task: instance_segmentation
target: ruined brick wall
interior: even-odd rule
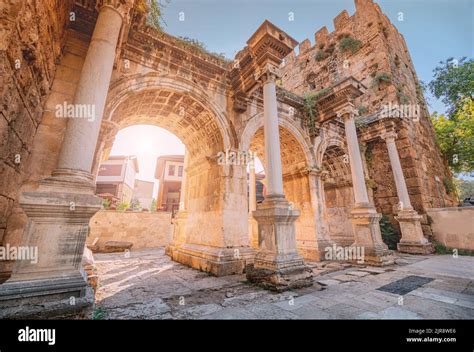
[[[65,36],[65,28],[67,24],[72,1],[46,0],[37,1],[33,0],[25,1],[6,0],[1,2],[0,7],[0,173],[1,177],[0,188],[0,243],[4,235],[7,222],[18,194],[18,190],[27,172],[28,161],[31,157],[33,141],[43,116],[43,106],[49,94],[62,48]]]
[[[447,194],[444,183],[452,181],[452,176],[435,142],[435,136],[421,88],[404,38],[382,12],[379,6],[370,0],[355,0],[356,12],[351,16],[344,10],[334,20],[335,31],[329,33],[325,26],[315,33],[315,43],[312,47],[308,39],[300,43],[298,56],[293,52],[286,58],[281,82],[283,87],[300,95],[321,90],[346,77],[353,76],[367,87],[367,91],[354,102],[362,117],[379,111],[390,103],[418,106],[420,110],[419,121],[411,119],[399,119],[400,131],[397,145],[408,188],[414,207],[423,214],[426,208],[442,206],[453,206],[457,204],[456,196]],[[393,177],[386,177],[392,174],[385,144],[382,140],[378,140],[370,146],[367,157],[370,161],[368,176],[373,180],[374,201],[378,211],[389,214],[394,214],[393,205],[398,203]],[[345,37],[360,41],[359,45],[352,46],[353,50],[342,50],[340,46]]]
[[[25,171],[22,175],[21,186],[14,190],[17,198],[23,192],[34,190],[37,186],[39,181],[50,176],[52,172],[57,166],[58,160],[67,123],[67,119],[55,117],[55,106],[72,103],[91,37],[70,27],[67,31],[64,45],[62,49],[62,55],[58,62],[54,79],[50,92],[43,107],[41,122],[36,131],[30,149],[30,157],[25,162]],[[17,246],[21,244],[22,235],[27,221],[26,215],[16,200],[10,215],[7,220],[5,232],[3,238],[4,244],[8,243],[12,246]],[[0,261],[0,271],[2,271],[2,266]]]

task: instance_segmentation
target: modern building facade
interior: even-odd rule
[[[134,193],[136,175],[139,171],[138,162],[136,156],[111,156],[106,160],[101,163],[98,171],[97,180],[96,194],[111,194],[118,198],[120,202],[127,203],[131,203]]]
[[[174,211],[179,208],[180,194],[184,171],[184,155],[165,155],[158,158],[156,167],[155,178],[159,180],[159,187],[157,199],[157,210],[168,211]]]
[[[132,201],[138,201],[141,207],[144,209],[152,210],[151,209],[153,198],[154,182],[135,179],[135,184],[135,188],[134,186]]]

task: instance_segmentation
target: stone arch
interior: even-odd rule
[[[296,125],[294,121],[290,120],[283,116],[279,116],[279,125],[290,133],[298,143],[304,153],[308,168],[316,165],[314,154],[312,150],[310,138],[303,130]],[[240,150],[245,151],[249,150],[253,139],[258,130],[263,128],[264,123],[263,116],[263,112],[254,115],[254,116],[249,119],[241,135],[239,147]]]
[[[314,167],[315,163],[309,136],[296,125],[294,121],[290,120],[285,117],[279,117],[280,137],[283,180],[283,185],[286,198],[293,203],[295,209],[300,210],[300,216],[296,221],[295,225],[297,248],[300,254],[304,257],[311,260],[316,260],[317,245],[316,233],[315,228],[316,224],[314,204],[314,188],[311,184],[311,180],[308,171]],[[263,112],[253,116],[247,123],[241,136],[240,145],[240,149],[244,151],[250,150],[256,153],[260,160],[264,163],[265,158],[264,153],[264,149]]]
[[[327,222],[327,227],[330,238],[339,245],[347,246],[352,244],[354,240],[350,218],[350,212],[354,203],[351,173],[346,144],[342,137],[330,132],[323,136],[323,141],[319,144],[317,152],[318,165],[323,172],[322,180],[323,184],[322,199],[324,218]]]
[[[324,156],[327,149],[334,146],[339,148],[345,151],[347,150],[346,145],[344,138],[340,135],[330,130],[321,130],[321,137],[318,137],[318,143],[316,143],[315,152],[315,163],[318,168],[321,168]]]
[[[130,75],[113,83],[110,87],[103,124],[115,124],[118,130],[132,125],[149,124],[164,128],[174,134],[185,144],[189,159],[186,169],[186,207],[179,232],[183,241],[170,252],[174,260],[219,275],[239,273],[243,270],[245,257],[251,254],[247,233],[246,209],[241,205],[246,203],[246,174],[243,166],[220,166],[217,161],[217,153],[236,146],[235,133],[226,113],[226,96],[217,92],[209,94],[196,84],[178,76],[164,75],[154,73]],[[231,256],[234,252],[234,248],[239,248],[242,258],[235,258]],[[96,151],[96,155],[101,155],[100,151]]]
[[[146,92],[159,91],[168,91],[181,94],[197,102],[212,115],[222,137],[223,145],[223,149],[229,149],[236,144],[233,130],[225,111],[226,107],[216,101],[218,100],[225,101],[225,96],[217,94],[213,97],[199,85],[182,77],[174,75],[165,75],[155,72],[151,72],[144,74],[136,74],[125,77],[111,84],[105,109],[104,120],[113,120],[114,115],[122,103],[132,96]]]

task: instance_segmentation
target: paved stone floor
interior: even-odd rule
[[[279,294],[265,291],[247,283],[244,275],[217,278],[171,261],[161,249],[131,251],[128,258],[123,254],[95,254],[100,279],[97,294],[96,316],[106,319],[474,319],[474,257],[430,256],[414,256],[398,254],[397,264],[388,268],[356,267],[339,263],[309,263],[316,275],[313,287]],[[434,280],[402,296],[378,290],[378,288],[409,276],[420,276]]]

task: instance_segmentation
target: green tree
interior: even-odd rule
[[[169,0],[162,0],[164,1],[156,0],[137,0],[136,6],[137,10],[143,13],[146,13],[147,19],[147,24],[154,28],[158,30],[162,30],[163,24],[164,23],[162,15],[162,10],[169,2]]]
[[[157,208],[157,205],[156,200],[157,199],[153,198],[151,203],[150,210],[152,212],[156,212]]]
[[[380,226],[382,238],[383,242],[387,245],[389,249],[395,250],[397,249],[397,245],[400,241],[400,236],[397,232],[397,231],[390,221],[389,217],[387,215],[383,214],[381,219],[380,220]]]
[[[468,60],[464,57],[459,60],[459,61],[452,58],[447,59],[445,62],[440,62],[440,65],[434,69],[434,78],[427,86],[431,92],[437,99],[441,98],[443,102],[448,108],[449,115],[453,115],[462,105],[463,98],[469,98],[472,100],[474,97],[474,60],[470,59]]]
[[[441,150],[447,158],[450,168],[456,173],[468,173],[474,171],[474,101],[470,98],[465,98],[456,105],[460,105],[451,116],[439,115],[436,112],[431,116],[436,134],[438,143]]]
[[[434,79],[426,86],[437,99],[442,99],[443,103],[447,106],[447,113],[443,114],[433,113],[431,117],[437,136],[437,140],[441,150],[447,158],[449,164],[453,172],[458,173],[468,173],[474,171],[474,61],[471,59],[462,58],[458,61],[450,57],[433,70],[434,74]]]

